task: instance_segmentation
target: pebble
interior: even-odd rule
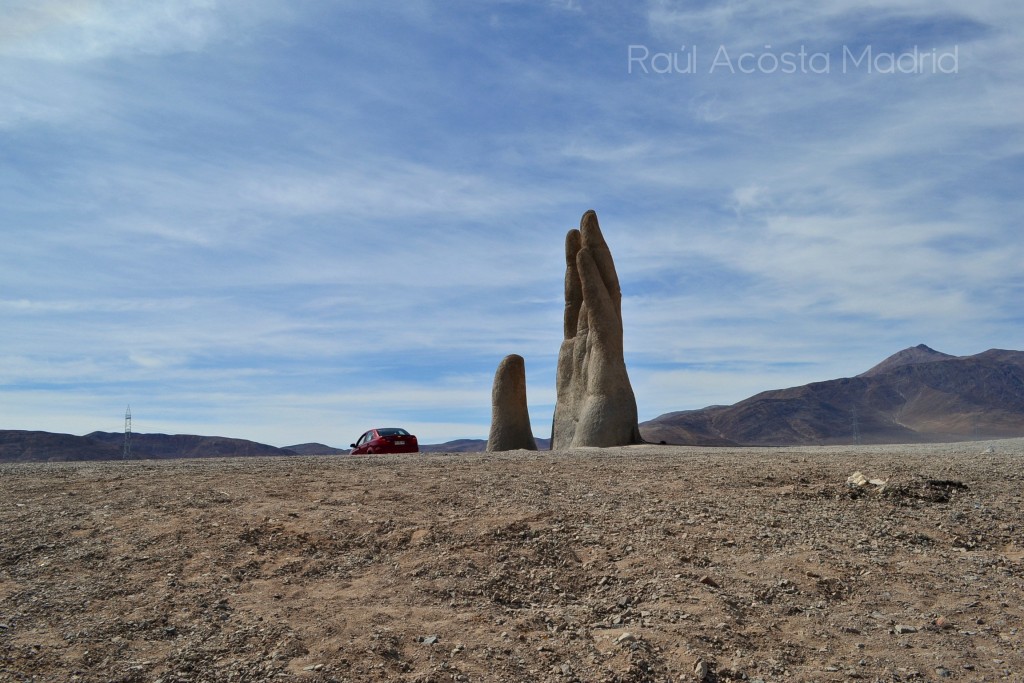
[[[718,588],[720,587],[718,583],[708,575],[702,575],[698,580],[699,583],[711,587]]]
[[[918,632],[917,628],[913,626],[901,624],[896,624],[893,630],[897,634],[910,634]]]

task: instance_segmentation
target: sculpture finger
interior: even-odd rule
[[[592,251],[588,248],[582,248],[577,255],[577,263],[587,315],[589,341],[614,347],[621,346],[622,328],[618,302],[612,298],[602,273]]]
[[[579,322],[580,310],[583,303],[583,293],[577,263],[577,255],[580,250],[582,242],[580,231],[573,229],[568,232],[565,242],[566,265],[565,286],[564,339],[570,339],[576,335]]]
[[[621,320],[621,292],[619,282],[610,250],[604,238],[600,228],[596,212],[588,209],[581,218],[580,228],[582,247],[590,250],[595,263],[615,308],[616,313]]]

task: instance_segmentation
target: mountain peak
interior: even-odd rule
[[[879,375],[905,365],[948,360],[958,357],[937,351],[924,344],[920,344],[902,350],[892,355],[857,377],[870,377]]]

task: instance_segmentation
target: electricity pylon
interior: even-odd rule
[[[131,459],[131,420],[130,403],[126,409],[125,418],[124,441],[122,459]]]

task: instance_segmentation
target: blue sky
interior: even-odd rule
[[[488,435],[492,373],[509,352],[525,356],[533,431],[549,436],[561,327],[564,235],[588,208],[597,210],[622,280],[626,358],[641,417],[740,400],[759,391],[857,374],[901,348],[922,343],[959,356],[995,347],[1021,349],[1024,246],[1024,6],[1014,0],[670,1],[288,2],[284,0],[9,0],[0,6],[0,428],[78,433],[122,430],[125,406],[131,403],[135,431],[226,435],[283,446],[312,440],[343,447],[372,425],[405,425],[427,443]]]

